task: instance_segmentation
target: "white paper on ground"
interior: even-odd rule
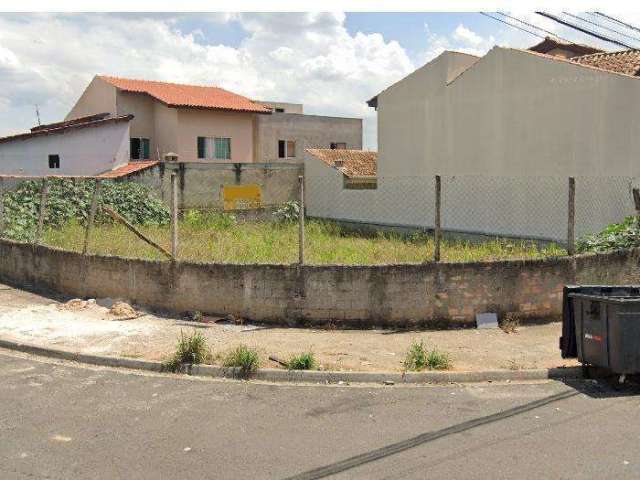
[[[496,313],[477,313],[476,316],[476,320],[477,328],[479,329],[494,328],[498,328],[498,319]]]

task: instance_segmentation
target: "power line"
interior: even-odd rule
[[[638,31],[640,32],[640,28],[634,26],[617,19],[607,15],[600,12],[595,12],[595,14],[602,17],[619,24],[633,30]]]
[[[508,18],[516,21],[520,23],[536,29],[540,31],[544,32],[561,40],[566,42],[570,42],[570,41],[566,39],[561,37],[555,33],[552,32],[535,25],[529,23],[515,17],[514,17],[502,12],[497,12],[498,14]]]
[[[499,18],[493,16],[485,12],[479,12],[480,14],[492,19],[510,26],[513,28],[517,29],[530,34],[539,38],[544,39],[545,37],[522,27],[515,25]]]
[[[631,36],[624,33],[608,27],[604,25],[589,20],[573,14],[567,12],[563,12],[563,14],[574,18],[578,20],[595,26],[599,28],[607,30],[621,36],[626,37],[632,40],[636,41],[640,41],[637,37]]]
[[[621,41],[610,38],[598,33],[570,22],[562,19],[554,15],[544,12],[537,11],[536,14],[543,16],[563,25],[586,34],[604,41],[618,45],[624,47],[628,49],[632,49],[633,47]]]

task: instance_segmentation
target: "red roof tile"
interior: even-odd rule
[[[119,167],[113,170],[97,175],[98,178],[119,178],[127,176],[133,173],[141,171],[152,167],[158,164],[158,161],[135,161]]]
[[[640,50],[622,50],[624,51],[612,52],[598,53],[571,58],[571,61],[581,64],[598,68],[609,71],[635,76],[640,73]]]
[[[360,177],[374,177],[377,173],[377,152],[358,150],[334,149],[305,149],[309,154],[319,159],[331,167],[335,168],[349,178]]]
[[[261,113],[272,113],[269,109],[252,101],[245,97],[217,87],[178,84],[165,82],[129,79],[99,75],[98,78],[124,91],[129,92],[147,94],[169,106],[213,109]]]

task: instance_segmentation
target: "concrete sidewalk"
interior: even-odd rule
[[[220,354],[240,344],[244,344],[257,348],[262,355],[262,367],[277,368],[278,364],[267,359],[271,354],[284,359],[305,351],[313,351],[323,370],[348,371],[401,371],[405,352],[413,341],[423,340],[428,347],[435,347],[450,354],[455,371],[471,371],[505,369],[513,370],[573,366],[575,362],[561,359],[557,345],[560,332],[560,324],[520,327],[516,333],[507,334],[500,330],[409,331],[396,332],[385,330],[330,330],[262,327],[224,322],[215,323],[216,318],[204,318],[208,323],[190,322],[182,319],[156,315],[138,310],[139,318],[123,319],[109,313],[109,309],[93,302],[83,304],[65,303],[68,299],[35,294],[0,284],[0,338],[39,346],[68,350],[78,353],[117,356],[150,360],[165,360],[174,349],[181,332],[190,333],[195,329],[205,335],[214,354]]]

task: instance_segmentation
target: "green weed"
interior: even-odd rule
[[[286,362],[286,365],[289,370],[311,370],[316,368],[317,362],[313,353],[311,352],[307,352],[302,354],[293,356]]]
[[[240,368],[242,375],[246,376],[256,372],[259,367],[260,363],[259,355],[257,351],[245,345],[240,345],[226,354],[223,359],[223,366],[230,367]]]

